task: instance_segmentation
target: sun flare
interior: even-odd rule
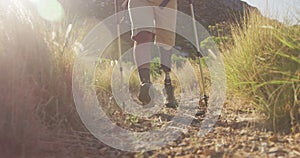
[[[31,2],[35,5],[40,16],[44,19],[51,22],[59,21],[63,19],[65,14],[64,9],[60,2],[59,2],[56,0],[28,0]]]

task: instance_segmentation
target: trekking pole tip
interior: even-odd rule
[[[208,105],[208,98],[210,98],[206,95],[203,95],[199,101],[199,105],[203,105],[207,107]]]

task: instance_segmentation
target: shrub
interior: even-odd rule
[[[257,108],[267,116],[269,122],[275,131],[286,131],[295,130],[300,121],[299,115],[300,101],[299,103],[300,95],[300,53],[299,55],[300,47],[300,26],[291,27],[275,21],[268,20],[256,13],[253,12],[246,16],[244,23],[242,27],[232,25],[232,31],[233,45],[228,46],[228,50],[223,50],[224,54],[229,88],[235,95],[239,95],[245,97],[256,105]]]
[[[0,42],[0,75],[1,73],[0,82],[0,101],[1,105],[0,116],[0,152],[7,157],[30,157],[31,152],[39,150],[40,144],[38,144],[41,136],[45,136],[45,131],[48,130],[56,131],[61,130],[63,125],[70,125],[74,129],[82,127],[74,106],[73,101],[71,88],[72,74],[72,65],[75,54],[73,48],[74,44],[82,39],[84,32],[91,26],[84,27],[72,18],[65,18],[62,22],[54,23],[48,23],[36,15],[34,11],[30,10],[20,1],[8,1],[9,8],[2,8],[7,6],[0,5]]]

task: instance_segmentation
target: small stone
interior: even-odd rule
[[[215,155],[216,153],[217,152],[213,149],[208,149],[204,151],[204,154],[207,155]]]
[[[163,154],[158,154],[157,157],[160,158],[166,158],[169,157]]]
[[[296,155],[300,156],[300,152],[296,150],[293,150],[292,154],[293,153]]]
[[[271,153],[275,153],[279,151],[279,148],[277,147],[274,147],[270,148],[268,152]]]
[[[276,157],[276,153],[271,153],[273,154],[269,154],[269,157],[273,158]]]
[[[295,140],[298,142],[300,142],[300,133],[296,133],[298,134],[295,134]]]
[[[274,142],[278,142],[278,137],[275,135],[271,136],[268,138],[269,141]]]
[[[185,142],[183,142],[178,145],[179,147],[183,147],[189,145]]]

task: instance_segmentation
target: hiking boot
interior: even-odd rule
[[[140,86],[140,90],[138,95],[138,99],[142,102],[143,105],[146,105],[150,103],[151,102],[151,98],[154,98],[153,88],[151,83],[149,82],[144,82],[146,83],[142,83]]]
[[[164,84],[165,86],[163,91],[166,97],[165,100],[165,104],[167,108],[177,108],[178,106],[178,104],[174,96],[174,88],[171,83],[171,80],[165,80],[165,84]]]

